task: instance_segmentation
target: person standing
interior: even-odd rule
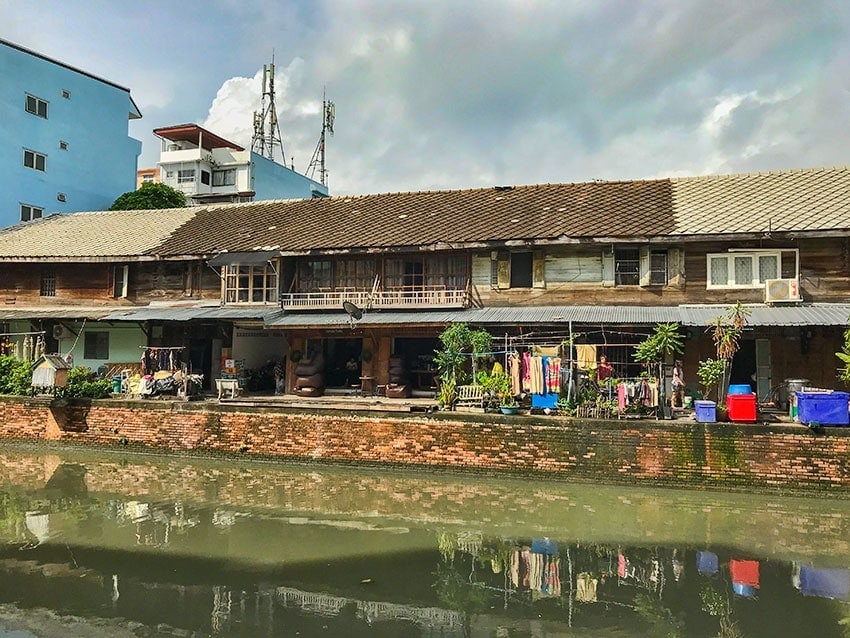
[[[614,369],[608,361],[606,356],[602,355],[599,360],[596,371],[596,377],[598,382],[604,381],[614,376]]]
[[[684,403],[684,395],[685,383],[682,365],[682,361],[677,359],[674,364],[672,375],[672,384],[671,407],[683,407]]]

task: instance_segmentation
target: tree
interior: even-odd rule
[[[723,372],[720,378],[719,399],[725,399],[725,389],[728,385],[731,363],[740,346],[739,341],[742,336],[751,311],[738,301],[727,309],[723,315],[708,323],[706,332],[712,336],[716,349],[717,359],[723,362]]]
[[[142,184],[138,190],[127,192],[119,196],[111,206],[109,210],[140,210],[174,208],[178,208],[187,206],[185,195],[181,192],[165,184],[159,183],[147,182]]]

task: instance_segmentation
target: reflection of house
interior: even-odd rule
[[[158,180],[184,193],[189,203],[196,204],[218,202],[245,202],[262,199],[280,199],[324,197],[328,195],[327,187],[267,158],[218,136],[195,124],[186,124],[155,129],[154,133],[163,140],[158,170]]]
[[[141,142],[128,137],[128,120],[142,117],[128,89],[7,41],[0,40],[0,102],[3,106],[0,139],[4,150],[0,155],[0,226],[30,221],[55,212],[105,209],[122,193],[133,189],[137,158],[141,150]]]
[[[250,368],[293,351],[325,355],[325,387],[347,387],[344,365],[352,356],[360,360],[362,374],[386,385],[392,360],[410,372],[410,384],[430,390],[429,364],[439,334],[449,322],[466,321],[500,337],[534,333],[559,344],[570,324],[603,350],[614,340],[634,344],[656,322],[679,321],[690,331],[684,357],[686,378],[694,379],[697,360],[715,352],[704,325],[738,300],[751,306],[749,325],[733,367],[733,383],[751,383],[762,397],[786,377],[804,377],[827,387],[834,382],[835,357],[850,310],[847,290],[850,242],[850,169],[824,169],[700,178],[528,186],[264,202],[165,211],[96,213],[47,220],[0,234],[0,261],[4,262],[6,304],[0,316],[40,325],[60,323],[71,330],[60,343],[86,345],[86,364],[117,360],[145,342],[189,346],[199,366],[215,374],[220,350],[232,347],[232,356]],[[110,350],[94,351],[101,342],[84,336],[91,331],[109,333]],[[630,351],[607,353],[616,365],[634,366]],[[366,312],[354,323],[341,307],[351,301]],[[289,392],[295,382],[291,362],[286,373]]]

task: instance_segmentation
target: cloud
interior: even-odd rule
[[[148,132],[155,127],[195,121],[242,145],[250,144],[253,112],[260,108],[261,65],[275,55],[278,112],[288,160],[304,171],[320,136],[322,90],[337,106],[336,134],[326,144],[331,192],[336,194],[605,179],[760,170],[845,163],[850,134],[850,4],[829,0],[812,0],[804,3],[775,0],[610,1],[589,3],[578,0],[410,0],[399,4],[376,0],[293,0],[287,3],[259,0],[248,5],[232,0],[178,3],[156,0],[143,6],[65,0],[48,4],[50,11],[0,2],[0,21],[7,25],[6,37],[130,87],[146,118],[130,126],[144,141],[142,165],[154,164],[160,147]],[[161,26],[180,23],[182,35]]]

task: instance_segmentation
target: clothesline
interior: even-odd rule
[[[41,335],[45,335],[47,331],[31,331],[29,332],[20,332],[0,333],[0,337],[13,336],[20,336]]]
[[[145,350],[149,349],[154,350],[182,350],[186,348],[182,346],[176,347],[172,347],[150,346],[139,346],[139,348]]]

